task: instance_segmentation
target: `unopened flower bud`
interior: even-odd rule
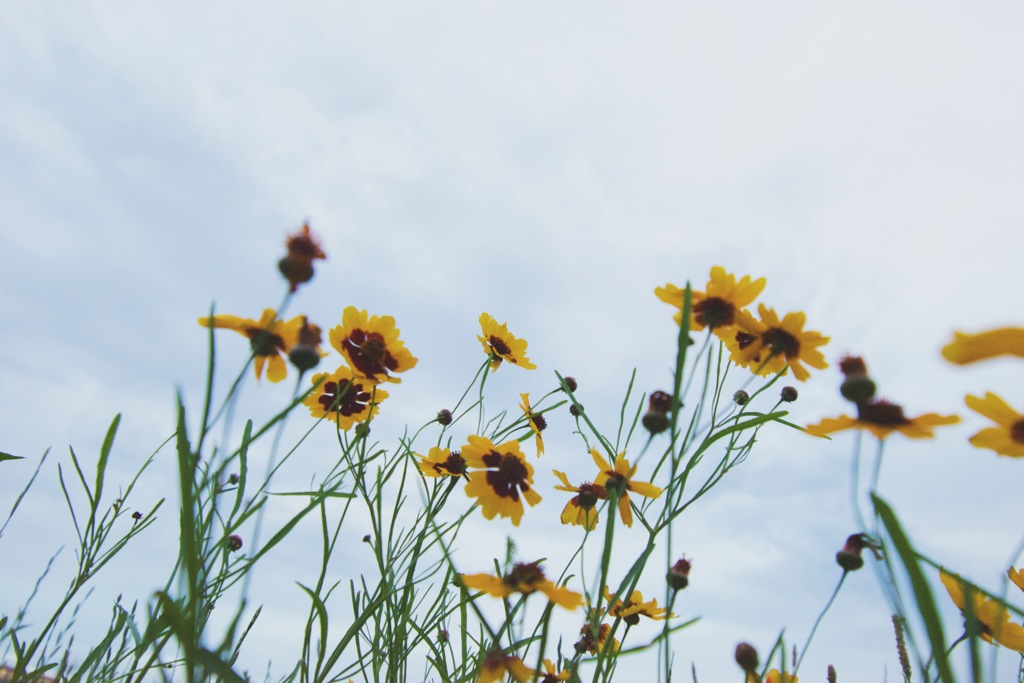
[[[438,630],[438,642],[444,644],[449,642],[449,633],[446,629],[440,628]]]
[[[443,426],[447,426],[451,424],[453,420],[453,415],[451,411],[447,409],[441,409],[437,414],[436,421]]]
[[[749,402],[750,398],[749,394],[744,390],[739,390],[734,393],[733,397],[733,401],[738,405],[742,406]]]
[[[238,483],[239,481],[239,475],[236,473],[231,473],[229,476],[228,480],[229,484],[234,485]]]
[[[371,537],[368,533],[363,537],[362,541],[367,544],[371,543]]]
[[[570,414],[575,417],[579,417],[583,412],[583,408],[582,404],[573,404],[569,406]]]
[[[795,387],[791,386],[786,386],[782,388],[780,393],[780,397],[783,402],[793,402],[797,400],[798,396],[798,391]]]
[[[305,372],[317,366],[320,361],[320,355],[315,347],[307,345],[297,345],[290,350],[289,355],[289,361],[301,372]]]
[[[688,576],[693,563],[684,556],[674,564],[669,570],[666,576],[667,583],[675,590],[681,590],[687,587],[689,581]]]
[[[371,431],[370,426],[367,422],[361,422],[356,425],[355,430],[355,434],[356,438],[367,438]]]
[[[227,547],[230,552],[235,552],[241,549],[243,545],[242,539],[238,534],[233,534],[228,537],[227,542]]]
[[[136,523],[140,521],[143,517],[143,513],[139,511],[134,511],[132,514],[132,518]]]
[[[574,377],[569,376],[565,376],[563,379],[565,387],[570,392],[575,392],[578,386],[577,382]]]
[[[840,390],[841,395],[848,400],[858,405],[866,402],[874,397],[876,392],[876,386],[874,381],[869,377],[865,375],[848,375],[841,385]]]
[[[863,534],[855,534],[848,537],[843,549],[836,554],[836,562],[846,571],[854,571],[861,568],[864,563],[861,553],[863,549],[871,545]]]
[[[747,673],[755,672],[759,664],[759,658],[756,650],[750,643],[742,642],[736,646],[735,655],[735,660],[740,667]]]

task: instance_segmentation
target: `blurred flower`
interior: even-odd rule
[[[299,231],[289,236],[286,241],[287,255],[279,261],[278,268],[290,284],[290,291],[295,292],[300,284],[307,282],[314,276],[313,261],[317,259],[325,259],[326,255],[322,249],[319,239],[311,232],[309,225],[305,223]]]
[[[530,563],[518,563],[503,577],[494,576],[487,574],[460,574],[462,584],[467,588],[482,591],[492,596],[504,598],[516,593],[527,595],[536,592],[542,592],[551,602],[571,610],[578,609],[583,603],[583,596],[579,593],[556,585],[545,577],[539,561]]]
[[[649,403],[648,410],[642,419],[642,424],[649,433],[653,435],[663,432],[670,426],[670,420],[668,414],[672,407],[672,396],[666,392],[658,390],[652,392],[649,396]]]
[[[798,683],[798,679],[795,675],[786,673],[786,674],[781,673],[775,669],[771,669],[766,675],[763,680],[763,683]]]
[[[506,675],[510,676],[518,683],[524,683],[532,679],[534,671],[525,665],[520,658],[508,655],[499,649],[492,649],[485,657],[482,663],[477,683],[498,683],[504,680]]]
[[[565,473],[553,469],[554,474],[562,481],[562,486],[555,486],[556,490],[579,493],[566,504],[561,516],[561,522],[565,525],[577,525],[584,526],[587,531],[593,530],[599,522],[599,515],[596,507],[597,501],[607,499],[607,493],[604,487],[587,482],[575,488],[570,484]]]
[[[628,600],[624,602],[615,595],[610,592],[606,585],[603,593],[608,601],[608,615],[615,617],[620,617],[629,625],[637,625],[640,616],[645,616],[653,620],[662,620],[676,616],[668,612],[668,608],[659,608],[656,599],[644,603],[642,593],[638,590],[634,590]]]
[[[1024,571],[1011,567],[1007,572],[1009,579],[1020,589],[1024,592]]]
[[[590,617],[585,625],[580,629],[581,639],[574,644],[574,649],[579,653],[587,652],[591,654],[597,654],[605,649],[611,630],[610,624],[605,623],[601,623],[598,628],[598,634],[596,640],[591,626],[591,621],[599,621],[602,615],[598,614],[591,610]],[[616,639],[612,638],[609,648],[611,652],[617,652],[620,648],[620,642]]]
[[[756,650],[750,643],[742,642],[737,645],[735,652],[735,660],[745,672],[753,675],[759,665],[759,658]]]
[[[689,573],[692,567],[692,561],[683,556],[671,566],[666,575],[666,580],[670,587],[676,590],[681,590],[687,588],[689,581]]]
[[[658,498],[663,490],[650,483],[633,481],[633,477],[636,473],[636,466],[630,467],[629,462],[624,457],[624,453],[620,453],[613,466],[595,449],[591,449],[591,455],[600,472],[593,483],[602,486],[607,490],[616,489],[618,496],[618,507],[621,519],[627,527],[631,527],[633,520],[629,499],[629,491],[648,498]]]
[[[804,431],[814,436],[824,436],[836,432],[851,429],[862,429],[870,432],[879,439],[883,439],[894,432],[898,432],[910,438],[932,438],[934,427],[959,423],[960,419],[957,415],[941,415],[930,413],[911,418],[906,417],[900,405],[880,399],[868,401],[857,406],[859,415],[855,418],[847,415],[842,415],[837,418],[827,418],[816,424],[807,426]]]
[[[342,430],[348,431],[355,424],[364,422],[379,412],[379,404],[388,397],[388,393],[382,389],[372,380],[356,376],[349,367],[342,365],[333,373],[319,373],[313,376],[311,381],[318,386],[302,402],[309,408],[312,415],[317,418],[324,418]]]
[[[231,534],[228,538],[226,543],[227,547],[230,552],[235,552],[241,549],[243,545],[243,541],[241,537],[236,534]]]
[[[315,367],[319,364],[320,359],[327,354],[320,349],[322,334],[320,327],[308,321],[307,316],[301,316],[301,324],[298,331],[296,344],[289,352],[288,356],[293,365],[301,372],[305,372]]]
[[[983,398],[968,395],[965,400],[967,406],[977,413],[994,421],[998,426],[983,429],[970,438],[970,443],[978,448],[990,449],[1001,455],[1012,457],[1024,457],[1024,415],[1018,413],[997,395],[988,391]]]
[[[468,473],[469,482],[464,490],[470,497],[477,498],[485,518],[492,519],[497,515],[510,518],[517,527],[524,511],[522,497],[532,506],[540,502],[541,497],[533,488],[533,469],[520,449],[518,442],[514,440],[495,446],[489,439],[479,436],[469,436],[467,445],[462,448],[461,454],[469,468],[477,469]]]
[[[570,680],[572,674],[570,670],[564,669],[558,673],[554,663],[546,658],[543,663],[545,671],[544,675],[539,679],[539,683],[557,683]]]
[[[491,358],[490,368],[492,372],[497,370],[503,360],[526,369],[536,369],[536,367],[525,355],[528,342],[517,338],[508,331],[506,322],[500,325],[488,313],[482,313],[479,320],[483,334],[477,336],[483,346],[484,350]]]
[[[420,459],[418,466],[420,470],[425,476],[434,478],[443,477],[461,477],[466,471],[466,462],[458,451],[451,451],[446,448],[432,447],[426,456],[417,455]]]
[[[803,364],[819,369],[825,369],[828,365],[818,347],[825,345],[830,339],[814,331],[805,331],[806,315],[802,312],[787,313],[781,321],[774,310],[760,304],[758,308],[760,320],[756,320],[749,311],[743,310],[737,314],[735,326],[724,339],[733,361],[739,365],[750,368],[759,375],[777,374],[788,366],[797,380],[804,381],[811,375]]]
[[[866,548],[870,549],[875,555],[877,559],[881,559],[881,555],[873,542],[865,534],[859,533],[848,536],[844,546],[836,555],[836,562],[846,571],[854,571],[860,569],[863,565],[862,551]]]
[[[995,642],[1020,653],[1024,653],[1024,626],[1011,622],[1006,607],[995,600],[986,598],[980,591],[974,588],[957,576],[940,569],[940,579],[954,603],[966,617],[967,595],[970,594],[971,612],[981,627],[981,637],[988,642]]]
[[[397,383],[402,381],[389,373],[406,371],[415,366],[417,361],[399,338],[399,331],[392,316],[369,316],[366,310],[361,311],[350,305],[343,311],[342,324],[331,329],[329,335],[330,344],[340,352],[359,375],[379,382],[384,381]]]
[[[272,382],[278,382],[286,378],[287,368],[283,355],[296,345],[303,318],[299,316],[287,322],[277,319],[275,311],[269,308],[264,310],[260,320],[247,319],[231,315],[214,315],[212,321],[208,316],[197,320],[201,326],[233,330],[249,338],[252,350],[256,377],[260,379],[265,363],[267,367],[267,377]]]
[[[722,266],[714,266],[710,272],[710,278],[704,292],[692,291],[691,296],[692,321],[689,328],[695,331],[703,330],[705,326],[712,329],[729,327],[734,324],[738,311],[751,304],[762,291],[766,283],[765,277],[755,281],[749,276],[745,276],[738,282],[733,274],[727,273]],[[671,284],[656,289],[655,294],[660,300],[679,308],[674,320],[681,325],[682,309],[684,305],[685,289]]]
[[[541,433],[547,426],[546,420],[542,414],[532,412],[528,393],[520,393],[522,402],[519,407],[524,413],[528,421],[529,426],[534,433],[538,457],[544,453],[544,446]]]
[[[948,361],[958,364],[967,364],[1004,355],[1013,355],[1024,358],[1024,328],[999,328],[975,334],[968,334],[960,332],[954,332],[954,340],[942,349],[942,354]]]

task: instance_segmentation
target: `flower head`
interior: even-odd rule
[[[303,323],[303,315],[286,322],[278,319],[273,309],[265,309],[259,321],[231,315],[218,315],[198,319],[201,326],[233,330],[248,337],[252,348],[256,378],[261,378],[264,365],[268,367],[267,376],[271,382],[278,382],[286,378],[287,368],[284,357],[297,343],[299,331]]]
[[[1024,626],[1011,622],[1006,607],[996,600],[987,598],[978,590],[957,576],[941,570],[940,579],[954,603],[967,616],[968,595],[970,599],[970,613],[980,626],[982,639],[988,642],[995,642],[1020,653],[1024,653]]]
[[[591,654],[597,654],[609,648],[611,652],[617,652],[620,647],[619,641],[612,637],[609,644],[611,626],[606,623],[602,623],[598,626],[596,639],[592,628],[591,623],[600,621],[604,613],[591,609],[588,621],[580,630],[581,638],[574,645],[574,649],[579,653],[587,652]]]
[[[901,406],[885,400],[874,399],[857,405],[858,414],[856,418],[844,414],[836,418],[827,418],[816,424],[807,426],[805,431],[814,436],[825,436],[832,433],[849,429],[860,429],[868,431],[878,438],[883,439],[894,432],[898,432],[910,438],[933,438],[935,427],[959,423],[960,419],[957,415],[942,415],[930,413],[911,418],[906,417]]]
[[[369,316],[366,310],[361,311],[350,305],[343,311],[342,324],[331,329],[329,335],[330,344],[343,355],[358,375],[376,381],[401,382],[390,373],[403,372],[415,366],[417,361],[399,338],[399,331],[392,316]]]
[[[818,347],[825,345],[830,339],[817,332],[804,330],[806,315],[801,312],[788,313],[781,320],[773,309],[759,303],[758,311],[761,319],[757,321],[746,309],[737,313],[735,329],[731,329],[724,340],[734,363],[750,368],[760,375],[768,375],[780,372],[788,366],[797,380],[804,381],[811,375],[804,365],[823,370],[828,365]]]
[[[621,452],[612,466],[596,449],[591,449],[591,455],[600,472],[594,481],[595,485],[603,486],[606,490],[614,488],[618,491],[618,509],[623,523],[628,527],[632,526],[633,519],[629,499],[630,492],[649,498],[657,498],[663,490],[653,484],[632,480],[637,470],[636,466],[631,467]]]
[[[535,369],[536,367],[525,355],[528,342],[517,338],[508,331],[506,323],[499,325],[492,316],[486,313],[482,313],[479,319],[481,325],[482,333],[478,338],[482,345],[484,350],[491,358],[490,368],[492,372],[497,370],[503,360],[526,369]]]
[[[958,364],[967,364],[1005,355],[1013,355],[1024,359],[1024,328],[999,328],[975,334],[968,334],[960,332],[954,332],[954,340],[942,349],[942,354],[948,361]]]
[[[518,563],[505,575],[501,577],[484,574],[464,574],[460,576],[463,585],[468,588],[482,591],[492,596],[505,598],[515,593],[526,595],[536,592],[541,592],[552,602],[572,611],[583,604],[583,596],[579,593],[556,585],[545,577],[539,561],[530,563]]]
[[[460,477],[465,473],[467,468],[466,463],[459,451],[451,451],[446,448],[432,447],[426,456],[417,455],[420,460],[418,467],[424,476],[435,478],[444,477]]]
[[[557,683],[570,680],[572,676],[571,670],[566,669],[558,672],[554,663],[545,658],[544,663],[545,674],[539,679],[539,683]]]
[[[523,412],[531,429],[535,435],[537,454],[539,457],[544,451],[543,439],[541,433],[547,426],[546,420],[542,414],[533,412],[530,403],[528,393],[520,393],[521,401],[520,408]]]
[[[606,585],[604,592],[605,597],[608,601],[608,615],[615,617],[620,617],[629,625],[637,625],[640,616],[645,616],[653,620],[662,620],[676,616],[664,608],[659,608],[656,599],[644,603],[641,591],[634,590],[625,602],[610,592]]]
[[[995,422],[997,426],[983,429],[970,438],[970,443],[978,448],[991,449],[1000,455],[1012,457],[1024,457],[1024,415],[1018,413],[997,395],[988,391],[984,397],[968,395],[965,400],[968,407]]]
[[[712,330],[729,327],[734,324],[738,312],[753,302],[762,291],[766,283],[765,277],[754,280],[749,276],[745,276],[737,282],[735,276],[720,266],[714,266],[710,272],[710,278],[704,292],[692,291],[691,298],[692,321],[689,328],[698,332],[708,326]],[[675,285],[667,284],[656,289],[655,294],[660,300],[680,308],[675,317],[677,324],[681,324],[685,290]]]
[[[351,369],[343,365],[333,373],[318,373],[311,378],[316,388],[303,401],[314,417],[325,418],[342,430],[348,431],[353,425],[367,421],[379,411],[379,403],[389,396],[387,392],[378,387],[377,383],[371,380],[356,376]]]
[[[488,652],[481,664],[480,672],[476,683],[498,683],[504,680],[506,675],[510,676],[518,683],[524,683],[533,677],[534,671],[525,665],[522,659],[507,654],[497,648]]]
[[[313,261],[317,259],[325,259],[326,255],[321,246],[320,241],[311,231],[309,226],[306,222],[300,230],[293,234],[288,236],[286,243],[288,253],[278,264],[279,270],[289,282],[291,292],[295,292],[300,284],[307,282],[314,276]]]
[[[798,679],[796,675],[785,673],[781,673],[776,669],[771,669],[766,675],[763,683],[798,683]]]
[[[562,525],[576,525],[583,526],[588,531],[594,530],[599,522],[599,517],[596,505],[598,500],[607,500],[607,492],[603,486],[587,482],[581,484],[577,487],[572,486],[564,472],[553,470],[554,474],[562,481],[562,485],[554,488],[558,490],[578,493],[566,504],[561,516]]]
[[[513,525],[518,525],[524,511],[523,498],[532,506],[540,502],[541,497],[533,487],[533,469],[520,449],[517,441],[510,441],[497,446],[488,439],[480,436],[469,436],[467,445],[460,452],[468,467],[474,469],[468,475],[469,482],[464,490],[470,497],[477,498],[485,518],[492,519],[498,515],[511,518]]]

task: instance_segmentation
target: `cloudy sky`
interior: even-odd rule
[[[965,369],[946,366],[937,352],[953,332],[1021,322],[1019,271],[1024,170],[1021,9],[1017,2],[864,2],[847,6],[788,1],[776,3],[403,2],[385,9],[365,3],[297,3],[285,10],[267,3],[6,3],[0,10],[0,307],[7,350],[0,359],[0,450],[27,457],[3,467],[0,508],[6,510],[45,448],[54,447],[37,490],[0,541],[3,555],[24,558],[3,571],[0,612],[14,611],[54,550],[74,537],[55,480],[68,444],[93,455],[113,414],[124,413],[114,472],[123,478],[171,431],[175,385],[198,412],[206,338],[194,321],[210,307],[252,318],[281,299],[275,268],[284,234],[309,219],[330,257],[292,306],[329,328],[348,304],[396,317],[407,345],[421,359],[382,412],[380,434],[419,425],[457,398],[480,362],[477,317],[485,309],[528,341],[537,372],[502,371],[489,386],[494,408],[515,410],[519,390],[538,395],[553,386],[555,369],[579,378],[581,401],[611,429],[633,368],[641,391],[669,387],[674,324],[652,290],[665,282],[704,284],[711,265],[769,280],[761,299],[781,311],[806,310],[810,327],[832,337],[826,356],[863,353],[884,395],[904,403],[909,412],[964,412],[962,394],[996,389],[1019,408],[1021,365],[1005,360]],[[703,681],[736,675],[731,649],[744,639],[767,651],[781,627],[800,644],[838,577],[831,557],[854,527],[848,494],[851,435],[827,443],[775,429],[747,463],[682,524],[673,543],[695,559],[692,583],[678,611],[704,619],[677,642],[677,676],[694,662]],[[930,443],[890,440],[881,486],[924,552],[995,588],[1018,539],[1021,464],[971,449],[965,439],[985,422],[971,416]],[[849,579],[803,668],[813,681],[833,662],[843,680],[896,679],[898,670],[884,601],[870,572]],[[294,649],[273,650],[288,634],[296,556],[271,558],[253,589],[275,615],[254,631],[248,667],[261,672],[268,651],[283,675]],[[487,552],[463,558],[468,571],[483,571],[512,531],[521,546],[554,557],[550,528],[481,522],[470,526]],[[844,410],[834,366],[803,385],[792,418],[804,424]],[[105,621],[110,598],[120,592],[144,596],[162,582],[164,568],[103,582],[85,612]],[[553,420],[544,465],[568,469],[585,456],[568,420]],[[173,520],[140,542],[142,563],[175,552]],[[252,383],[257,415],[287,399],[289,387]],[[221,336],[225,378],[244,360],[244,341]],[[141,498],[174,497],[157,475],[142,484]],[[307,456],[322,473],[332,453],[321,449]],[[557,514],[562,501],[551,491],[540,514]],[[640,587],[657,593],[660,572],[651,572]]]

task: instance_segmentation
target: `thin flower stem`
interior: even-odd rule
[[[793,671],[793,677],[795,677],[817,630],[825,615],[833,603],[845,579],[849,572],[844,570],[834,590],[822,611],[818,616],[812,628],[796,662]]]

